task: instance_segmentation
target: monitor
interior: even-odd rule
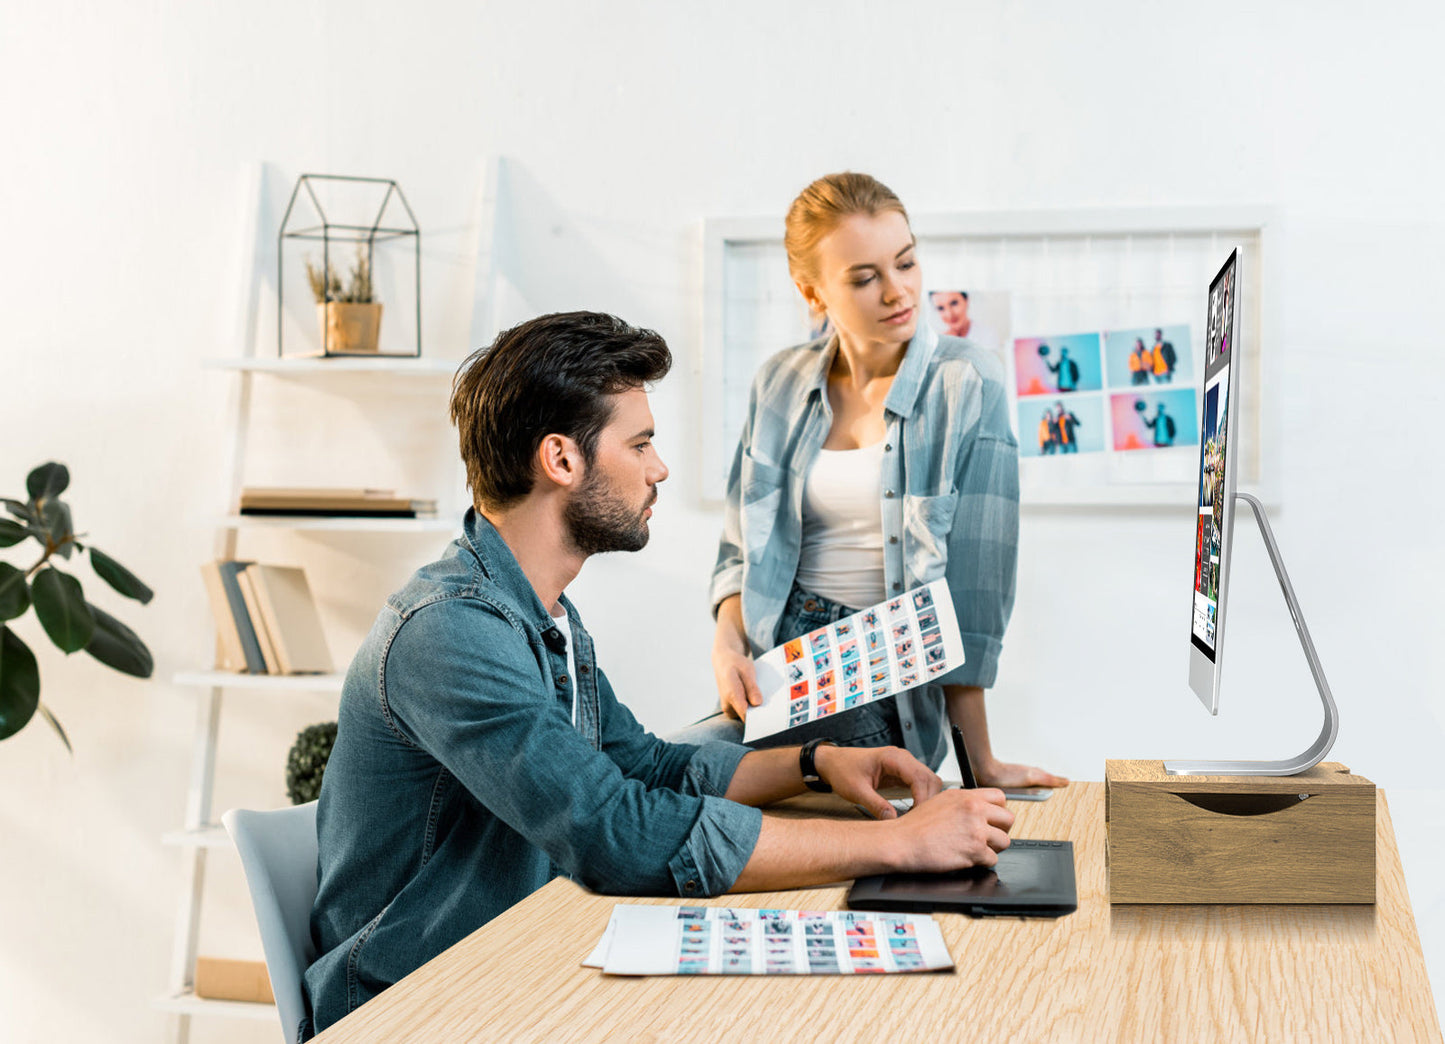
[[[1291,775],[1311,769],[1329,751],[1338,733],[1338,713],[1262,504],[1254,494],[1238,489],[1239,400],[1248,373],[1244,356],[1254,347],[1241,339],[1240,304],[1241,291],[1240,252],[1234,249],[1210,284],[1207,305],[1201,411],[1199,467],[1193,539],[1194,553],[1189,676],[1190,686],[1211,714],[1218,714],[1223,642],[1227,615],[1230,564],[1236,505],[1242,502],[1251,509],[1291,615],[1326,715],[1316,742],[1296,757],[1267,761],[1164,761],[1166,773],[1178,775]]]
[[[1210,285],[1207,305],[1202,405],[1191,629],[1190,686],[1211,713],[1218,713],[1221,650],[1224,630],[1237,475],[1237,440],[1229,436],[1237,429],[1239,352],[1237,292],[1238,250],[1233,251]]]

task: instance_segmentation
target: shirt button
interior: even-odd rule
[[[567,675],[563,674],[558,676],[557,681],[558,685],[565,685],[568,683],[569,679]]]
[[[694,893],[697,889],[697,882],[694,880],[690,880],[685,883],[684,888],[687,893]]]
[[[891,452],[892,448],[891,443],[884,443],[884,452]]]
[[[895,495],[894,491],[890,489],[891,490],[886,490],[884,494],[885,498],[893,498]]]
[[[894,582],[892,586],[893,590],[897,591],[901,589],[901,582]]]
[[[896,544],[900,541],[897,536],[889,536],[889,544]]]
[[[911,731],[913,727],[913,722],[904,722],[904,729]]]
[[[586,664],[581,664],[578,669],[581,674],[585,674],[589,673],[590,667]]]

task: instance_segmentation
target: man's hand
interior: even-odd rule
[[[1070,780],[1036,767],[1021,764],[1005,763],[991,759],[973,766],[976,779],[980,787],[1016,788],[1033,787],[1046,787],[1055,788],[1067,786]]]
[[[998,860],[997,853],[1008,847],[1010,840],[1007,833],[1014,823],[1014,814],[1006,808],[1003,791],[991,789],[949,789],[925,802],[916,802],[912,810],[889,827],[902,835],[897,856],[897,869],[906,872],[945,872],[968,866],[995,866]]]
[[[748,708],[762,704],[762,697],[757,683],[755,666],[751,656],[743,652],[716,645],[711,656],[722,709],[725,716],[745,721]]]
[[[942,783],[938,776],[905,749],[894,747],[859,748],[822,745],[815,750],[814,759],[819,775],[841,797],[868,810],[877,819],[892,819],[897,817],[897,812],[886,798],[879,794],[879,788],[902,786],[910,787],[916,807],[942,791]]]

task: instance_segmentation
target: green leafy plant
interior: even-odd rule
[[[67,467],[52,461],[33,469],[26,478],[28,500],[0,498],[11,519],[0,517],[0,548],[11,547],[33,538],[42,548],[39,559],[25,570],[0,560],[0,740],[11,737],[26,725],[37,712],[53,727],[68,750],[72,747],[59,721],[40,701],[40,680],[36,656],[8,624],[33,608],[43,629],[57,647],[68,654],[83,650],[106,666],[141,679],[151,676],[154,659],[144,642],[127,626],[84,598],[81,581],[59,568],[59,560],[69,561],[75,552],[88,552],[93,572],[119,593],[146,605],[154,592],[122,565],[97,548],[83,546],[74,530],[69,506],[59,498],[71,481]]]
[[[319,795],[324,771],[336,739],[338,726],[337,722],[326,722],[309,726],[298,733],[296,740],[288,755],[286,770],[287,794],[294,806],[316,799]]]
[[[348,281],[343,285],[341,277],[329,263],[319,268],[308,258],[305,263],[309,283],[316,303],[321,304],[329,302],[356,303],[373,303],[373,283],[369,257],[363,245],[358,244],[356,260],[350,269]]]

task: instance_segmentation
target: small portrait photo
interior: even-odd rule
[[[888,677],[888,671],[885,667],[874,671],[870,679],[871,684],[886,684]]]
[[[926,647],[937,645],[941,645],[942,640],[941,631],[935,628],[935,629],[924,631],[921,638],[922,644]]]
[[[790,702],[790,713],[796,713],[806,710],[808,703],[805,693],[804,698],[795,699]]]
[[[819,705],[816,711],[815,717],[824,717],[836,713],[838,708],[836,700]]]
[[[925,649],[925,662],[930,665],[942,662],[945,658],[945,648],[940,644]]]
[[[835,684],[835,677],[832,670],[827,670],[820,674],[816,680],[816,687],[820,690],[829,689]]]
[[[807,696],[810,690],[809,682],[805,681],[795,683],[791,686],[789,691],[790,699],[799,699]]]
[[[829,634],[827,628],[823,628],[809,634],[807,638],[811,651],[816,653],[828,650],[830,646]]]
[[[1190,327],[1186,324],[1173,324],[1105,332],[1104,345],[1108,386],[1114,389],[1176,383],[1188,383],[1194,376],[1190,346]]]
[[[870,695],[872,699],[879,699],[889,695],[889,686],[886,684],[873,685]]]
[[[1066,395],[1083,391],[1098,391],[1103,389],[1102,340],[1097,332],[1014,339],[1014,355],[1016,374],[1016,392],[1019,397],[1042,395]]]
[[[856,660],[846,663],[841,667],[842,676],[845,680],[850,679],[855,679],[859,673],[860,661]]]
[[[1105,449],[1104,410],[1102,399],[1096,395],[1084,395],[1066,398],[1035,398],[1017,401],[1016,406],[1021,457],[1048,457],[1101,452]]]
[[[707,963],[705,958],[701,959],[681,959],[678,963],[678,973],[684,975],[698,975],[706,973]]]
[[[916,931],[914,926],[911,922],[903,921],[895,921],[891,926],[889,930],[889,935],[897,937],[911,937],[915,935]]]
[[[901,660],[908,656],[913,652],[914,644],[911,639],[906,639],[895,644],[894,649],[895,656]]]
[[[901,971],[915,971],[923,968],[924,964],[921,954],[902,954],[895,956],[894,961],[896,967]]]
[[[820,708],[827,703],[832,702],[834,698],[834,691],[830,688],[825,690],[820,690],[815,701],[815,705]]]
[[[1010,295],[1006,292],[954,289],[936,289],[928,291],[928,318],[935,331],[942,335],[963,338],[995,354],[1002,363],[1004,349],[1008,341],[1010,326]]]
[[[905,621],[895,625],[892,630],[892,635],[895,640],[909,637],[912,630],[911,624],[905,620]]]
[[[706,920],[707,916],[708,908],[704,907],[688,906],[677,907],[676,916],[679,921],[691,920]]]
[[[1111,395],[1111,403],[1115,451],[1166,449],[1177,446],[1198,446],[1197,395],[1195,388],[1177,388],[1166,391],[1154,390]]]
[[[855,965],[855,971],[876,970],[882,970],[871,966],[872,962],[878,960],[879,952],[876,947],[854,947],[850,945],[849,954]],[[871,965],[865,968],[864,964]]]
[[[710,926],[704,921],[700,923],[697,922],[684,924],[682,927],[683,933],[706,933]]]
[[[796,683],[803,680],[805,677],[804,667],[802,663],[795,661],[787,664],[786,670],[787,680],[791,683]]]
[[[926,609],[933,605],[933,599],[931,591],[925,587],[913,593],[912,599],[915,610],[921,611]]]
[[[910,672],[902,675],[900,679],[900,684],[904,689],[913,687],[918,684],[918,676],[916,672]]]
[[[769,919],[764,921],[763,927],[765,935],[778,936],[776,935],[790,936],[792,931],[792,927],[791,923],[785,920],[773,919]]]
[[[723,939],[724,948],[746,947],[750,945],[751,941],[751,934],[726,934]],[[726,948],[724,952],[729,952]]]
[[[861,693],[863,689],[862,681],[855,677],[848,680],[844,691],[849,695]]]
[[[937,617],[937,611],[931,608],[919,613],[917,624],[920,629],[936,628],[938,626]]]
[[[880,648],[879,650],[871,654],[868,661],[870,669],[877,669],[878,667],[886,665],[887,659],[886,652]]]
[[[930,677],[940,674],[945,672],[948,668],[946,663],[936,663],[930,665],[927,670]]]
[[[838,620],[833,626],[836,636],[840,640],[852,636],[853,630],[852,622],[848,619]]]
[[[790,712],[788,722],[788,727],[792,728],[805,723],[809,720],[808,712],[806,706],[801,710],[794,710]]]
[[[856,640],[850,640],[839,647],[839,663],[845,663],[857,660],[859,656],[859,647]]]
[[[726,920],[722,925],[722,929],[726,932],[750,932],[751,926],[748,921],[740,919],[729,910],[730,919]]]
[[[804,925],[805,931],[805,935],[809,937],[817,937],[824,936],[831,939],[832,933],[832,925],[826,921],[814,921]]]
[[[760,921],[775,920],[786,920],[788,911],[781,909],[761,909],[757,911],[757,917]]]
[[[912,670],[917,666],[916,656],[907,656],[899,660],[898,666],[900,671]]]
[[[843,702],[843,709],[847,710],[851,709],[857,705],[863,697],[861,692],[851,693],[845,696]]]
[[[895,618],[903,615],[903,602],[901,598],[894,599],[887,604],[887,610],[890,618]]]
[[[876,609],[870,608],[861,616],[862,625],[864,629],[875,630],[879,628],[881,622]]]
[[[867,650],[871,653],[877,652],[883,648],[884,639],[883,632],[876,630],[869,630],[866,636],[866,644]]]
[[[826,650],[814,656],[813,663],[815,673],[821,673],[831,668],[832,662],[832,653]]]
[[[786,663],[791,663],[801,658],[803,654],[803,642],[802,638],[796,638],[784,644],[784,657]]]

